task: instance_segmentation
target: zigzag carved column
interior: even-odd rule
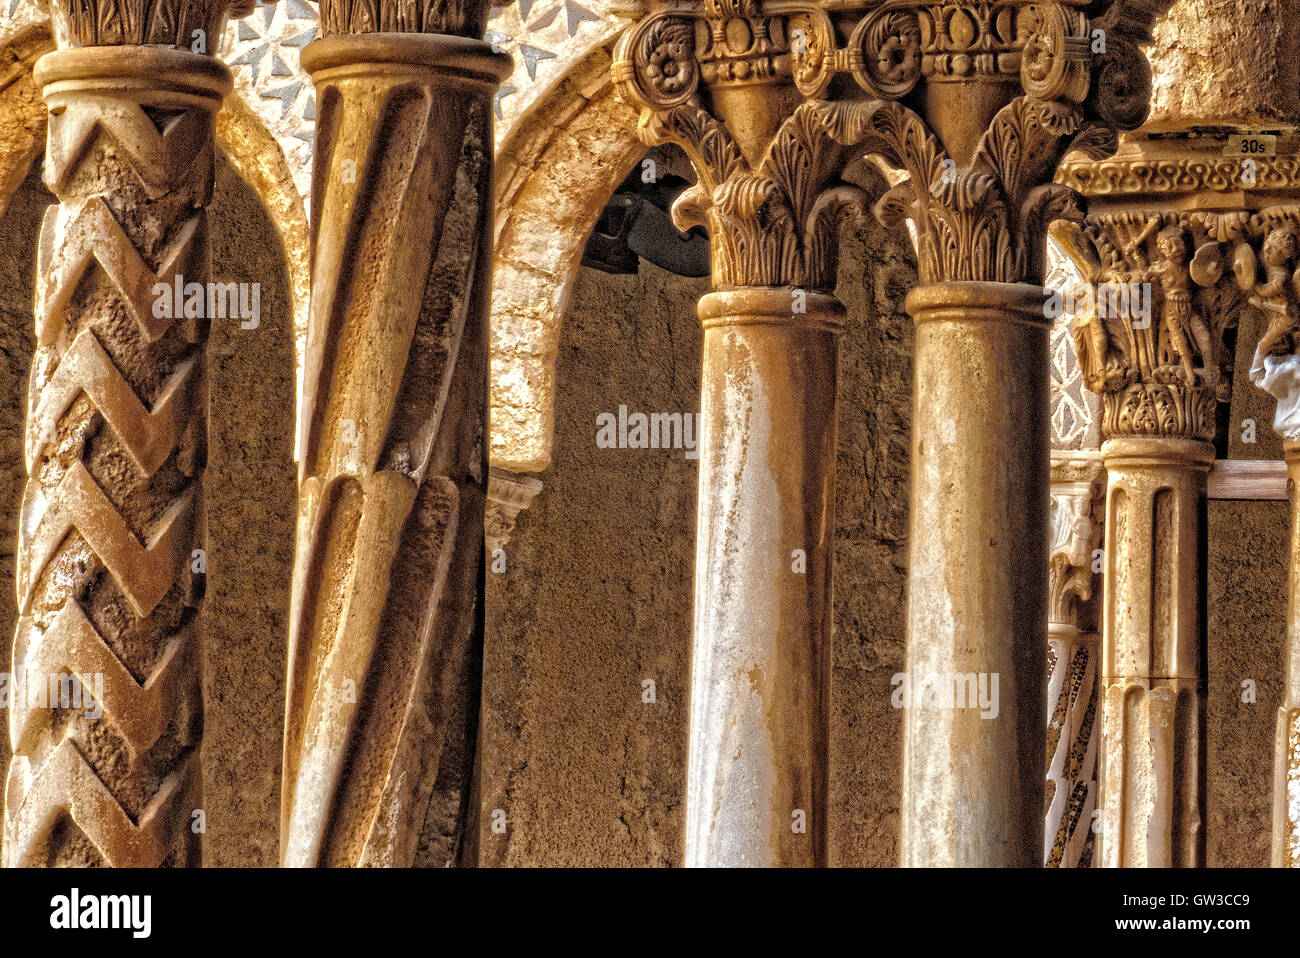
[[[213,122],[231,80],[225,67],[200,51],[221,35],[226,4],[173,1],[157,4],[52,4],[61,49],[39,60],[34,73],[50,109],[45,179],[60,201],[47,212],[39,243],[36,353],[30,378],[26,447],[29,480],[24,493],[17,571],[20,617],[14,641],[13,671],[24,694],[10,711],[11,763],[5,792],[6,865],[197,866],[200,830],[191,827],[193,811],[201,807],[198,753],[202,720],[198,615],[204,583],[192,551],[202,547],[206,404],[203,352],[208,327],[200,309],[175,309],[209,278],[206,214],[214,175]],[[60,710],[45,708],[37,690],[72,673],[98,701],[62,701]]]
[[[918,230],[922,284],[907,303],[917,322],[908,670],[916,679],[1001,678],[997,715],[980,718],[981,708],[909,708],[906,718],[903,845],[906,864],[1042,864],[1042,824],[1048,462],[1047,322],[1042,288],[1044,225],[1055,216],[1077,213],[1072,193],[1048,183],[1069,146],[1113,147],[1114,129],[1134,127],[1145,117],[1147,65],[1136,48],[1161,2],[1114,6],[1091,23],[1078,6],[1064,3],[930,6],[915,3],[765,4],[757,0],[657,3],[620,39],[613,74],[625,97],[642,107],[641,133],[648,142],[677,141],[693,159],[700,181],[674,208],[679,226],[707,224],[712,238],[714,290],[699,304],[705,335],[686,850],[687,864],[824,864],[826,724],[835,430],[835,338],[842,309],[833,298],[837,225],[864,206],[863,192],[838,180],[846,160],[865,151],[910,176],[876,206],[887,224],[911,217]],[[1107,31],[1107,54],[1089,53],[1093,27]]]
[[[293,589],[282,817],[282,860],[285,865],[411,865],[434,794],[448,797],[456,823],[444,860],[456,860],[468,810],[469,771],[459,756],[474,754],[481,635],[487,408],[486,289],[489,275],[492,165],[491,97],[511,62],[482,41],[488,3],[379,6],[324,0],[320,8],[323,38],[303,49],[302,61],[317,85],[319,108],[312,203],[312,290],[300,428],[301,463],[298,540]]]
[[[1045,865],[1049,867],[1087,867],[1094,849],[1092,815],[1096,800],[1096,762],[1098,746],[1097,691],[1099,636],[1089,619],[1087,604],[1093,594],[1093,555],[1101,536],[1099,500],[1102,494],[1102,467],[1097,451],[1053,451],[1051,470],[1048,635],[1047,765],[1045,811]]]

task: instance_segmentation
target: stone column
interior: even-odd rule
[[[1043,317],[1043,289],[1026,283],[931,283],[908,295],[908,308],[917,322],[912,450],[907,675],[914,691],[905,716],[903,851],[905,865],[1041,865],[1045,662],[1048,462],[1048,320]]]
[[[1076,312],[1074,337],[1088,386],[1103,396],[1103,452],[1108,472],[1104,606],[1100,864],[1190,867],[1204,863],[1203,805],[1205,792],[1203,530],[1205,475],[1214,455],[1218,403],[1229,398],[1232,360],[1223,338],[1250,296],[1269,318],[1263,353],[1275,350],[1294,316],[1295,298],[1290,281],[1296,258],[1294,211],[1298,178],[1296,123],[1300,85],[1293,50],[1298,30],[1293,0],[1274,8],[1220,0],[1184,0],[1161,20],[1148,51],[1157,66],[1150,119],[1109,160],[1068,163],[1057,180],[1088,196],[1090,238],[1074,255],[1100,296]],[[1212,56],[1215,71],[1196,69]]]
[[[482,42],[488,3],[378,6],[323,0],[320,39],[303,49],[302,62],[316,83],[319,106],[312,203],[312,290],[299,429],[301,457],[298,540],[293,588],[282,810],[282,863],[292,865],[412,865],[426,820],[449,822],[451,837],[432,835],[438,861],[450,864],[461,858],[476,730],[483,602],[488,347],[486,331],[492,180],[491,97],[511,61]]]
[[[1049,4],[1009,8],[1004,19],[986,20],[959,7],[938,29],[924,9],[867,15],[856,33],[868,44],[865,60],[886,72],[892,49],[916,49],[915,61],[893,53],[893,71],[854,77],[870,96],[902,96],[922,82],[921,116],[895,106],[888,129],[875,120],[876,153],[909,176],[877,205],[889,222],[909,217],[918,231],[920,286],[908,296],[908,308],[917,323],[910,530],[907,677],[912,692],[905,701],[902,860],[908,866],[1042,866],[1043,860],[1044,757],[1049,473],[1048,337],[1051,324],[1043,287],[1047,223],[1082,215],[1077,193],[1050,183],[1062,156],[1074,148],[1100,156],[1114,147],[1115,130],[1136,127],[1146,115],[1150,73],[1139,49],[1161,4],[1134,9],[1115,5],[1091,20],[1075,5]]]
[[[1297,497],[1300,486],[1300,436],[1292,435],[1285,440],[1285,455],[1288,473],[1288,494],[1291,501],[1291,567],[1289,583],[1286,657],[1284,663],[1285,686],[1283,701],[1279,710],[1275,751],[1275,770],[1272,863],[1273,867],[1300,868],[1300,560],[1300,502]]]
[[[1204,613],[1200,582],[1204,553],[1205,477],[1214,458],[1213,445],[1196,439],[1129,437],[1107,439],[1102,449],[1107,472],[1103,673],[1102,677],[1104,758],[1101,767],[1103,816],[1099,860],[1104,867],[1196,867],[1203,864],[1204,710],[1201,662]]]
[[[1283,349],[1298,310],[1291,278],[1297,262],[1296,201],[1300,170],[1293,154],[1300,139],[1278,113],[1293,112],[1294,88],[1269,92],[1270,73],[1250,97],[1217,99],[1207,87],[1187,100],[1185,117],[1171,107],[1176,91],[1163,86],[1150,126],[1126,138],[1113,158],[1065,165],[1058,180],[1088,196],[1087,241],[1074,243],[1072,255],[1088,277],[1087,300],[1075,309],[1074,339],[1086,382],[1103,400],[1103,455],[1108,475],[1104,606],[1100,864],[1111,866],[1200,866],[1204,861],[1205,725],[1204,520],[1206,475],[1215,455],[1219,404],[1231,396],[1232,356],[1224,341],[1248,299],[1262,311],[1268,324],[1260,356]],[[1197,24],[1175,13],[1161,30],[1176,65],[1183,48],[1170,39],[1171,21],[1195,38]],[[1249,52],[1239,37],[1221,37],[1226,70]],[[1250,128],[1265,120],[1281,134],[1259,137]]]
[[[1107,472],[1101,782],[1102,825],[1098,859],[1103,866],[1196,867],[1204,861],[1204,597],[1203,593],[1205,480],[1213,459],[1218,403],[1228,398],[1233,360],[1223,341],[1249,297],[1269,322],[1255,365],[1263,372],[1263,357],[1285,344],[1298,307],[1290,278],[1297,264],[1296,206],[1276,202],[1294,191],[1294,166],[1263,158],[1248,166],[1223,156],[1232,135],[1209,136],[1200,130],[1194,139],[1128,142],[1114,159],[1098,164],[1072,164],[1061,173],[1064,181],[1081,183],[1093,194],[1086,230],[1091,240],[1074,252],[1095,285],[1076,314],[1074,336],[1086,382],[1103,397],[1103,457]],[[1179,168],[1190,172],[1175,183],[1160,178]],[[1190,202],[1191,212],[1163,208]]]
[[[1045,865],[1049,867],[1087,867],[1093,854],[1093,813],[1096,802],[1098,656],[1100,640],[1089,613],[1089,600],[1093,597],[1094,557],[1102,531],[1097,512],[1103,493],[1101,460],[1097,451],[1052,451],[1049,561],[1047,759],[1045,814]]]
[[[1204,727],[1203,674],[1204,598],[1201,587],[1204,546],[1205,477],[1213,460],[1217,399],[1227,397],[1223,331],[1234,315],[1231,292],[1217,283],[1224,271],[1224,251],[1211,237],[1231,227],[1232,217],[1159,211],[1157,197],[1096,198],[1085,229],[1093,242],[1073,251],[1088,280],[1074,305],[1076,350],[1088,387],[1103,396],[1102,455],[1107,474],[1101,686],[1102,736],[1099,783],[1102,814],[1096,862],[1104,866],[1196,866],[1203,862]],[[1062,179],[1075,182],[1085,163],[1064,169]]]
[[[704,331],[695,622],[686,831],[687,865],[824,865],[830,675],[831,589],[836,441],[836,356],[843,307],[831,295],[809,293],[805,311],[793,314],[791,289],[753,287],[709,293],[699,302]]]
[[[207,334],[209,259],[206,211],[214,177],[213,118],[231,84],[229,71],[212,56],[227,16],[227,4],[166,0],[160,3],[77,4],[51,3],[59,49],[39,60],[34,73],[50,111],[44,180],[60,201],[46,213],[39,244],[36,315],[37,348],[29,384],[26,448],[27,471],[18,546],[19,619],[13,649],[12,757],[5,800],[5,865],[193,866],[199,864],[201,699],[199,618],[205,563],[203,489],[207,422],[204,350]]]
[[[1071,147],[1102,149],[1146,116],[1145,62],[1137,51],[1155,10],[1114,10],[1094,22],[1071,4],[1012,4],[992,21],[973,5],[956,5],[937,25],[928,6],[768,12],[758,0],[712,0],[697,7],[657,5],[621,38],[613,72],[624,96],[642,106],[642,137],[684,146],[701,179],[675,206],[679,228],[703,222],[711,232],[714,292],[700,303],[706,331],[686,858],[693,864],[823,864],[829,540],[834,439],[820,418],[833,406],[834,226],[863,205],[861,191],[837,181],[847,157],[865,152],[909,175],[876,205],[882,221],[916,224],[922,285],[907,302],[918,323],[908,670],[915,684],[906,721],[903,840],[907,864],[1041,864],[1048,467],[1048,325],[1041,288],[1046,220],[1078,212],[1072,192],[1048,184],[1060,158]],[[999,681],[996,707],[934,708],[929,679],[948,684],[968,677],[988,695]],[[1091,26],[1107,29],[1109,54],[1093,59],[1088,40]],[[907,96],[925,116],[896,102]],[[1101,95],[1088,97],[1094,71]]]
[[[838,222],[866,212],[862,191],[836,180],[846,154],[842,107],[821,103],[800,104],[789,61],[788,16],[766,17],[754,3],[652,13],[623,34],[615,54],[614,77],[624,98],[642,107],[641,134],[647,143],[676,142],[686,150],[700,179],[673,207],[679,229],[702,224],[711,231],[712,291],[698,305],[704,334],[691,713],[687,782],[685,860],[691,866],[810,866],[826,864],[827,747],[829,712],[830,568],[834,511],[836,341],[844,310],[833,296]]]

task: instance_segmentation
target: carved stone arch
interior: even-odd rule
[[[35,24],[21,27],[0,41],[0,121],[0,214],[2,214],[11,196],[27,176],[32,163],[42,153],[46,124],[46,109],[32,78],[32,70],[37,59],[54,46],[46,24]]]
[[[540,472],[550,463],[554,428],[555,361],[561,321],[588,237],[611,194],[647,151],[636,135],[636,112],[616,98],[610,76],[610,45],[602,46],[588,54],[524,116],[498,148],[491,326],[491,463],[500,469],[525,473]]]

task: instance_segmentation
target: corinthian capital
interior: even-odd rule
[[[373,33],[437,33],[480,39],[484,33],[489,4],[480,0],[320,0],[320,19],[322,36]]]
[[[1050,182],[1061,157],[1072,148],[1102,155],[1113,150],[1117,133],[1143,122],[1150,93],[1150,70],[1138,47],[1169,0],[1113,3],[1091,18],[1082,3],[964,3],[940,7],[912,2],[850,3],[843,5],[707,1],[657,4],[620,39],[613,73],[623,95],[642,107],[641,134],[648,143],[675,142],[688,151],[700,174],[700,184],[678,201],[677,225],[709,225],[715,240],[715,283],[802,283],[824,288],[834,280],[834,243],[825,237],[834,218],[859,212],[865,197],[836,179],[846,157],[865,152],[909,175],[876,205],[876,215],[889,225],[907,217],[917,225],[921,280],[1041,281],[1044,227],[1050,219],[1082,217],[1074,190]]]
[[[198,53],[214,53],[228,16],[243,17],[252,12],[256,0],[113,0],[50,0],[49,4],[55,35],[61,47],[83,47],[133,45],[157,45],[172,46]]]

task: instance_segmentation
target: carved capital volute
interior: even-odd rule
[[[960,3],[938,8],[914,2],[854,3],[834,7],[741,0],[654,4],[622,37],[615,53],[614,78],[624,98],[642,107],[641,134],[648,143],[677,142],[691,155],[701,181],[674,209],[679,227],[708,225],[714,238],[716,284],[803,285],[826,290],[834,280],[834,242],[824,240],[833,218],[860,214],[865,196],[836,180],[846,159],[864,153],[909,175],[876,204],[876,215],[889,226],[907,217],[917,225],[921,281],[1042,282],[1045,227],[1051,219],[1083,217],[1076,192],[1051,181],[1058,163],[1070,148],[1102,155],[1114,149],[1117,131],[1134,128],[1146,118],[1151,72],[1137,44],[1149,40],[1151,23],[1171,0],[1117,1],[1088,16],[1083,3]]]

